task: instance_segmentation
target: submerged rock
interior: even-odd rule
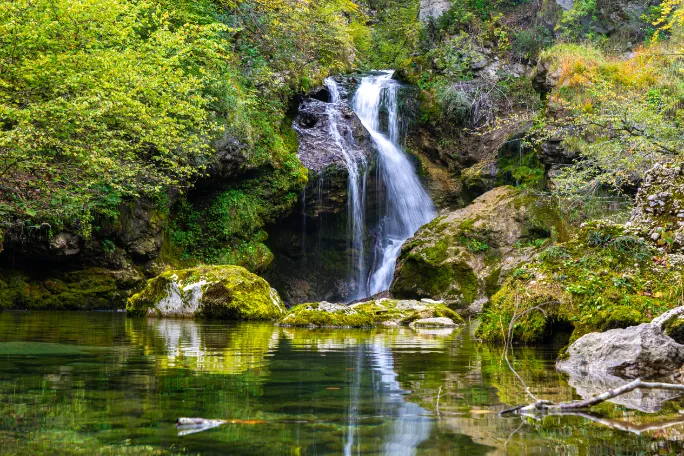
[[[492,294],[498,288],[505,277],[523,261],[528,260],[535,250],[534,245],[551,236],[551,228],[555,222],[555,215],[542,200],[534,200],[513,187],[503,186],[490,191],[479,197],[468,207],[444,214],[422,228],[403,246],[397,265],[391,291],[395,296],[409,298],[428,298],[441,299],[459,307],[465,307]]]
[[[376,325],[386,326],[409,325],[415,322],[427,320],[435,320],[433,327],[450,327],[464,323],[460,316],[441,302],[421,302],[413,300],[397,300],[384,298],[380,299],[362,302],[350,305],[334,304],[326,302],[301,304],[292,308],[285,317],[281,319],[279,323],[284,326],[337,327],[368,327]],[[431,326],[427,322],[425,326]]]
[[[148,281],[145,289],[130,298],[127,307],[128,312],[133,316],[184,317],[192,317],[215,318],[231,320],[271,320],[280,317],[284,312],[284,306],[277,292],[262,278],[238,266],[203,266],[184,270],[168,271]]]
[[[560,371],[577,375],[599,377],[609,375],[625,378],[650,378],[672,374],[684,365],[684,346],[666,334],[666,328],[684,312],[684,308],[678,308],[665,314],[651,323],[647,323],[622,329],[615,329],[600,333],[592,333],[582,336],[569,347],[565,359],[558,360],[557,367]]]

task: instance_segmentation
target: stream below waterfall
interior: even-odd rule
[[[629,431],[593,423],[581,417],[547,417],[539,421],[512,416],[500,417],[496,413],[509,405],[529,402],[518,379],[505,367],[500,347],[485,347],[473,337],[473,326],[435,330],[393,328],[368,330],[280,328],[271,324],[160,319],[130,319],[124,313],[0,312],[0,453],[16,455],[56,454],[203,455],[506,455],[615,455],[682,454],[683,424],[648,432],[644,423],[666,420],[683,422],[679,411],[684,408],[682,400],[667,401],[659,414],[651,415],[604,403],[599,410],[608,426],[615,419],[632,424]],[[557,347],[516,348],[513,364],[537,396],[559,402],[577,397],[574,389],[554,369]],[[228,424],[192,434],[177,430],[174,424],[179,416],[231,420]]]

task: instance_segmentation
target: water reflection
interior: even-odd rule
[[[113,314],[5,313],[0,314],[0,452],[12,454],[212,454],[359,455],[382,454],[599,454],[606,448],[616,455],[680,452],[684,425],[679,424],[684,403],[678,399],[664,403],[656,416],[605,403],[599,410],[600,418],[548,416],[540,420],[498,417],[496,412],[507,405],[528,402],[519,382],[506,367],[499,348],[480,345],[468,327],[448,332],[416,332],[407,328],[363,330],[316,330],[281,328],[268,324],[232,324],[161,319],[137,320]],[[577,393],[553,368],[555,351],[538,349],[515,349],[514,365],[537,395],[557,402],[577,398]],[[179,437],[173,423],[181,416],[228,420],[227,425]],[[671,427],[655,430],[653,425],[661,422]]]

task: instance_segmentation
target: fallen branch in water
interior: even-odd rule
[[[548,400],[539,400],[530,390],[526,383],[513,367],[508,357],[513,337],[513,331],[515,322],[526,314],[538,310],[545,314],[543,307],[549,304],[557,303],[557,301],[546,302],[518,313],[519,305],[518,299],[516,299],[516,306],[509,324],[507,337],[505,341],[504,358],[509,368],[522,384],[526,394],[535,401],[527,405],[520,405],[500,411],[499,416],[513,413],[528,416],[535,413],[557,414],[570,413],[589,409],[594,406],[616,397],[630,392],[636,389],[658,389],[684,392],[684,384],[675,384],[655,382],[646,382],[638,379],[585,400],[560,403],[556,404]]]
[[[640,379],[636,380],[588,399],[580,401],[575,401],[556,404],[550,401],[540,400],[525,406],[519,406],[500,412],[500,415],[511,413],[518,413],[523,414],[533,412],[546,412],[561,413],[567,411],[585,410],[608,400],[637,389],[659,389],[679,391],[684,392],[684,385],[654,382],[645,382]]]

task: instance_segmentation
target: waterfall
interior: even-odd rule
[[[341,99],[338,84],[331,78],[327,78],[324,83],[330,94],[330,102],[325,109],[329,122],[329,132],[345,163],[348,173],[347,224],[347,232],[351,234],[348,240],[348,246],[351,250],[351,257],[352,285],[356,287],[356,292],[352,299],[358,299],[368,296],[365,245],[366,226],[365,217],[366,171],[367,167],[363,156],[358,158],[350,153],[345,137],[340,130],[340,113],[339,106]],[[348,132],[348,137],[351,137],[351,132]]]
[[[422,226],[434,218],[436,213],[433,203],[421,183],[413,165],[399,146],[400,136],[397,93],[400,85],[392,79],[392,70],[364,77],[354,96],[352,107],[370,134],[378,150],[378,173],[385,190],[384,200],[381,209],[382,213],[378,228],[379,235],[375,244],[373,268],[369,273],[367,289],[364,297],[389,289],[392,281],[396,263],[402,244]],[[387,135],[381,131],[381,110],[383,106],[387,112]],[[359,272],[367,274],[365,268]]]

